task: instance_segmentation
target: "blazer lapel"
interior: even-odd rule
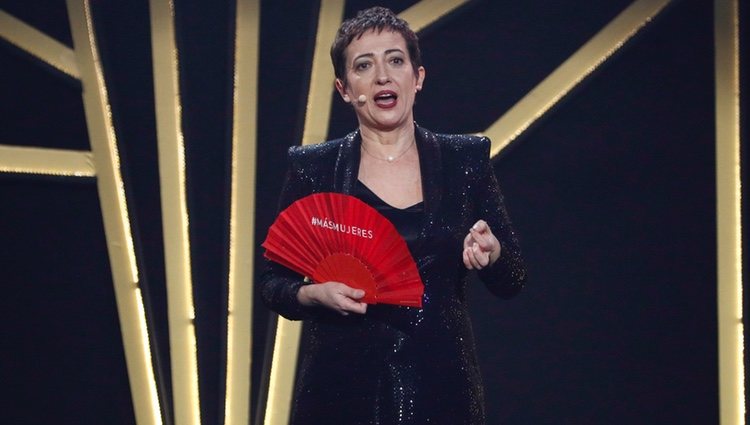
[[[334,188],[336,192],[347,194],[353,194],[358,177],[358,173],[360,160],[360,153],[361,137],[358,130],[349,134],[343,138],[336,161],[335,167]]]
[[[436,214],[439,212],[442,199],[442,161],[440,147],[435,134],[423,128],[416,126],[416,140],[420,162],[420,167],[425,213],[425,220],[423,224],[423,234],[430,234],[429,230],[436,220]]]

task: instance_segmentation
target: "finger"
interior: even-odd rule
[[[364,290],[358,288],[354,288],[344,283],[331,281],[331,286],[333,289],[333,293],[342,295],[348,298],[358,299],[362,298],[365,294]]]
[[[466,248],[470,246],[473,241],[473,233],[470,228],[470,232],[468,233],[467,234],[464,239],[464,245],[463,243],[464,248]]]
[[[479,220],[470,230],[470,235],[476,240],[486,240],[484,241],[490,240],[494,238],[494,236],[488,224],[482,220]]]
[[[365,314],[367,309],[367,304],[365,303],[355,303],[350,310],[352,312],[360,314]]]
[[[468,253],[470,249],[469,247],[465,247],[462,254],[463,256],[463,262],[464,264],[467,269],[472,270],[473,268],[472,264],[468,256]]]
[[[476,253],[478,249],[478,246],[475,242],[469,250],[468,255],[474,269],[481,269],[481,265],[479,261],[478,261],[476,257]]]
[[[360,299],[365,296],[365,291],[361,289],[351,288],[353,287],[346,286],[346,289],[342,290],[342,295],[344,295],[348,297],[356,300]]]
[[[489,227],[485,220],[479,219],[471,228],[471,229],[479,233],[483,233],[489,230]]]
[[[347,299],[343,304],[341,308],[342,312],[364,314],[367,308],[367,304],[359,302],[353,301],[351,299]]]
[[[495,243],[496,238],[490,232],[484,233],[480,233],[473,231],[472,233],[474,241],[479,244],[479,247],[484,251],[490,251],[494,249]]]
[[[483,255],[483,253],[479,247],[478,244],[475,243],[472,247],[471,257],[475,263],[475,268],[480,271],[483,267],[482,261],[481,259]]]
[[[340,310],[345,310],[351,312],[364,312],[367,304],[357,301],[366,295],[364,289],[353,288],[345,284],[339,284],[339,285],[335,294],[337,308]]]
[[[470,229],[470,233],[474,234],[475,235],[491,235],[492,231],[489,225],[483,220],[479,220],[478,222],[473,225]]]
[[[479,262],[480,268],[479,266],[480,269],[488,265],[489,263],[489,252],[483,250],[476,244],[475,243],[474,250],[474,256],[477,260]]]

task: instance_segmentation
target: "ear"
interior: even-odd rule
[[[422,90],[426,74],[425,68],[422,66],[420,66],[417,71],[416,80],[416,90],[418,91]]]
[[[351,103],[351,100],[349,96],[346,92],[346,86],[342,80],[336,77],[335,82],[335,87],[337,91],[345,102],[347,103]]]

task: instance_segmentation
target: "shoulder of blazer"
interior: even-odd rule
[[[435,134],[435,137],[444,153],[449,155],[452,154],[457,154],[463,157],[468,156],[474,160],[478,156],[485,157],[489,157],[490,141],[487,137],[474,135],[460,134]]]
[[[482,136],[459,134],[433,134],[434,138],[440,149],[441,153],[442,161],[444,165],[443,172],[452,175],[459,173],[476,178],[482,175],[491,165],[489,154],[491,144],[489,138]]]
[[[300,146],[291,146],[288,151],[289,160],[293,163],[308,163],[321,161],[325,162],[330,159],[335,159],[344,140],[343,138],[326,141],[316,144]]]
[[[473,159],[484,157],[489,157],[490,147],[491,143],[488,137],[484,136],[465,134],[450,134],[434,133],[424,128],[417,125],[416,128],[418,136],[428,145],[433,145],[439,150],[442,155],[448,155],[449,158],[454,157],[469,157]]]
[[[344,137],[330,140],[316,144],[300,146],[291,146],[288,150],[288,167],[292,170],[298,172],[310,172],[312,176],[322,170],[329,170],[333,169],[345,143],[350,142],[356,133],[356,131]]]

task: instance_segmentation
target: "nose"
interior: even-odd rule
[[[387,83],[390,82],[390,79],[387,68],[384,64],[380,64],[376,66],[376,72],[377,70],[376,79],[377,83],[382,85]]]

